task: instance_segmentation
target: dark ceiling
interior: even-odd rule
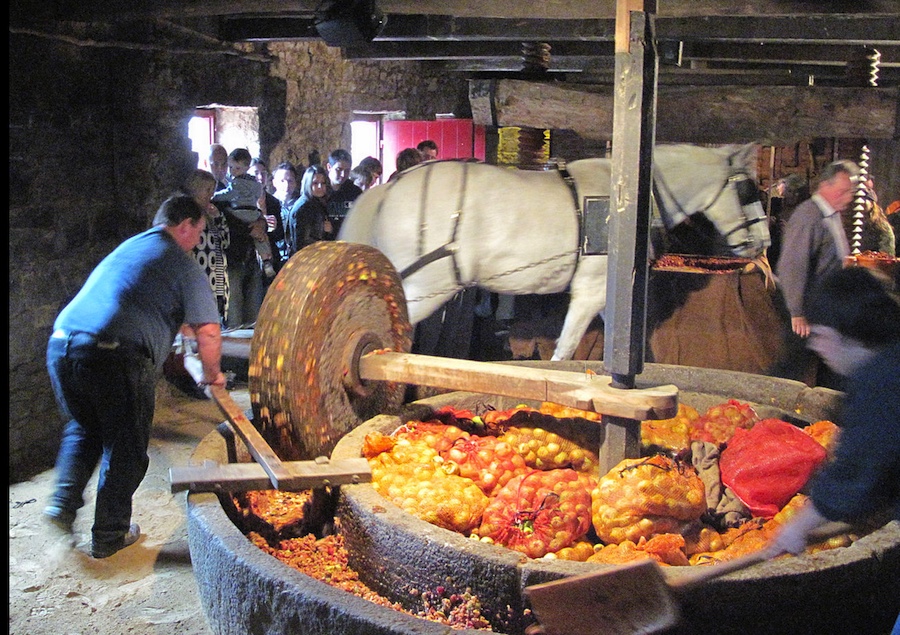
[[[872,59],[878,57],[877,86],[900,86],[900,0],[660,0],[657,7],[639,0],[627,1],[653,13],[660,60],[659,84],[857,86],[868,77]],[[454,72],[486,76],[516,74],[523,70],[523,45],[549,45],[548,73],[569,82],[598,84],[613,83],[616,0],[562,0],[552,1],[494,0],[488,3],[453,0],[376,0],[375,6],[387,18],[383,30],[370,42],[341,47],[346,59],[430,61]],[[116,22],[151,19],[185,25],[200,25],[224,47],[241,42],[266,42],[319,39],[316,22],[333,0],[261,0],[251,3],[228,0],[147,0],[138,4],[130,0],[81,1],[65,0],[28,12],[25,21],[59,20]],[[11,8],[11,30],[24,12]]]
[[[657,16],[654,21],[659,50],[661,83],[847,85],[848,61],[854,69],[878,53],[878,86],[896,85],[900,77],[900,16],[843,15],[839,16],[787,16],[764,18],[753,16],[673,18]],[[343,47],[344,58],[359,60],[429,60],[439,63],[451,71],[473,73],[513,73],[523,71],[523,45],[547,44],[550,52],[548,72],[565,74],[566,80],[593,83],[613,82],[615,19],[572,19],[466,18],[430,15],[388,15],[383,31],[369,43]],[[314,17],[241,15],[221,17],[219,36],[225,41],[273,41],[317,38]]]

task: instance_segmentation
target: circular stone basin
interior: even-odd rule
[[[850,632],[880,634],[889,632],[900,610],[900,522],[893,521],[845,548],[771,561],[710,581],[679,599],[681,620],[671,633],[782,633],[794,635]],[[351,564],[365,583],[385,597],[413,608],[411,590],[433,590],[440,586],[458,593],[468,588],[477,596],[495,628],[510,635],[521,635],[534,618],[524,617],[528,607],[523,588],[558,578],[603,570],[603,565],[547,559],[531,560],[514,551],[466,538],[408,515],[376,493],[369,484],[342,487],[338,513]],[[193,567],[207,620],[216,635],[257,633],[442,635],[477,632],[458,630],[383,607],[303,575],[256,548],[230,520],[215,494],[191,494],[188,498],[188,533]],[[835,418],[840,393],[792,381],[728,371],[649,364],[637,379],[637,388],[673,383],[679,387],[679,399],[701,411],[732,398],[752,404],[761,418],[776,417],[799,424]],[[379,415],[345,436],[333,451],[332,459],[359,457],[364,435],[374,431],[390,434],[401,422],[396,416]],[[513,406],[521,400],[456,391],[420,401],[430,406],[452,405],[462,408],[488,403],[499,409]],[[225,442],[214,432],[199,445],[192,459],[227,462]],[[602,362],[516,362],[523,365],[602,373]],[[670,580],[682,573],[676,566],[663,569]]]

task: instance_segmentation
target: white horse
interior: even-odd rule
[[[570,162],[566,167],[571,178],[568,182],[559,171],[525,171],[478,163],[451,161],[426,162],[403,173],[393,182],[367,190],[357,200],[341,227],[340,240],[367,244],[380,250],[400,272],[412,325],[429,316],[463,288],[477,286],[495,293],[514,295],[556,293],[570,289],[570,304],[552,359],[570,359],[593,318],[606,307],[607,255],[582,255],[583,233],[582,217],[584,197],[608,197],[611,185],[610,159],[587,159]],[[670,231],[680,224],[702,225],[689,220],[706,218],[718,244],[705,251],[752,258],[759,257],[770,243],[766,218],[758,199],[738,194],[755,193],[756,153],[754,144],[713,148],[679,144],[656,146],[653,159],[654,195],[664,227]]]

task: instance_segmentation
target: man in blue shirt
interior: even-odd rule
[[[61,412],[67,420],[56,464],[56,487],[44,514],[53,525],[71,534],[77,511],[84,505],[83,492],[99,462],[100,467],[91,549],[94,558],[104,558],[137,541],[141,528],[131,522],[133,497],[149,466],[148,445],[155,404],[155,386],[179,329],[185,323],[194,330],[203,370],[202,384],[226,385],[221,369],[221,336],[218,308],[207,278],[191,255],[205,226],[204,212],[191,196],[178,195],[164,202],[154,218],[153,227],[123,242],[96,267],[76,296],[58,315],[47,348],[47,368]]]

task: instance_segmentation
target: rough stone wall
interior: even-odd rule
[[[77,292],[97,262],[125,238],[145,229],[159,205],[196,163],[186,131],[195,106],[214,103],[259,108],[261,155],[271,161],[306,159],[308,151],[317,147],[324,157],[333,147],[349,147],[351,110],[404,109],[410,117],[429,118],[437,112],[459,111],[466,98],[465,80],[441,77],[411,66],[352,63],[341,60],[338,51],[318,42],[224,48],[195,31],[167,24],[93,25],[63,23],[48,25],[45,32],[11,29],[9,68],[10,192],[9,273],[10,482],[17,482],[53,466],[63,423],[56,409],[45,367],[46,343],[59,308]]]

